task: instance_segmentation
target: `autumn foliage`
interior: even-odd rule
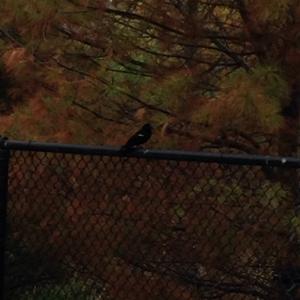
[[[299,28],[299,0],[263,1],[211,1],[204,4],[194,0],[178,1],[163,1],[149,0],[141,2],[119,1],[21,1],[3,1],[1,25],[3,73],[11,79],[6,96],[10,109],[1,122],[3,130],[9,136],[73,142],[120,144],[122,134],[132,123],[150,121],[158,127],[155,143],[163,146],[199,150],[206,149],[258,153],[280,153],[293,155],[296,146],[291,141],[295,138],[298,113],[297,102],[299,81],[299,52],[297,44]],[[46,107],[42,122],[37,122],[35,118],[41,107]],[[146,111],[142,118],[136,116],[141,109]],[[122,131],[121,135],[111,136],[109,132]],[[55,122],[61,116],[63,122]]]

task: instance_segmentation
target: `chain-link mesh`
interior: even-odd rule
[[[195,162],[136,158],[37,152],[12,150],[11,154],[9,178],[8,221],[8,238],[6,256],[6,299],[49,299],[130,300],[267,299],[299,299],[300,271],[299,249],[300,219],[296,213],[298,180],[297,169],[291,168],[233,165],[210,162]]]

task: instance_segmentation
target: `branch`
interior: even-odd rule
[[[96,117],[101,119],[105,121],[121,124],[127,125],[128,124],[119,120],[112,119],[104,116],[98,112],[94,111],[81,103],[74,100],[73,102],[72,100],[72,105],[76,106],[92,114]]]
[[[151,19],[144,16],[129,12],[114,9],[106,8],[105,10],[106,14],[107,13],[135,20],[139,20],[155,26],[157,27],[176,34],[183,36],[184,34],[184,32],[178,30],[170,27],[166,25],[155,21]]]
[[[151,104],[146,103],[145,101],[121,89],[122,88],[115,87],[116,91],[125,96],[131,99],[147,108],[151,110],[157,111],[161,113],[165,114],[169,116],[176,116],[174,113],[164,109]],[[54,58],[52,59],[60,66],[68,70],[90,78],[94,80],[96,80],[107,86],[111,86],[110,82],[102,78],[98,77],[94,77],[87,73],[79,70],[75,69],[72,67],[66,65]]]

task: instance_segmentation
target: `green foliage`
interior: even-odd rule
[[[11,300],[71,300],[75,299],[82,300],[97,300],[100,296],[98,292],[94,290],[85,282],[75,278],[72,278],[66,282],[64,282],[52,285],[46,284],[40,286],[36,286],[32,288],[32,289],[12,297]]]
[[[282,123],[281,109],[283,104],[288,100],[288,87],[287,83],[282,76],[278,68],[270,66],[260,66],[255,68],[249,73],[243,70],[236,71],[223,83],[223,91],[224,105],[220,105],[222,109],[226,107],[228,111],[228,118],[224,117],[229,126],[233,128],[237,126],[246,130],[252,130],[273,131],[278,129]],[[224,112],[224,116],[227,116],[226,112]],[[218,101],[222,101],[221,97]]]
[[[96,285],[86,280],[81,279],[79,275],[74,274],[70,277],[64,265],[57,262],[52,258],[47,258],[46,253],[30,250],[18,241],[9,239],[7,255],[8,260],[7,265],[6,292],[7,297],[12,300],[68,300],[78,299],[87,300],[96,300],[99,296],[100,290],[96,288]]]
[[[295,216],[295,215],[290,219],[288,221],[292,226],[292,227],[297,234],[298,237],[300,237],[300,218],[299,216]]]
[[[289,195],[288,191],[285,190],[279,182],[278,183],[270,182],[266,182],[261,185],[261,188],[257,190],[257,197],[262,200],[259,201],[265,206],[269,206],[272,208],[276,209],[280,207],[285,206],[284,205],[288,199]]]
[[[156,80],[145,89],[142,94],[143,98],[147,99],[151,103],[157,105],[161,107],[167,108],[173,111],[180,111],[182,104],[183,99],[185,99],[193,81],[193,78],[188,74],[184,72],[178,72],[164,78],[160,80]]]
[[[293,2],[293,0],[246,0],[246,4],[250,7],[251,12],[253,13],[254,17],[264,22],[284,22],[287,20],[288,16],[288,11],[290,6]]]
[[[268,66],[259,66],[253,69],[253,73],[251,75],[256,82],[264,86],[264,92],[271,100],[275,102],[284,103],[289,97],[289,89],[287,81],[286,81],[282,72],[278,67],[274,66],[266,65]]]
[[[175,216],[179,219],[185,216],[186,213],[184,207],[181,206],[183,205],[178,204],[173,207],[173,212]]]
[[[191,188],[190,197],[192,198],[200,196],[208,195],[217,201],[218,203],[234,207],[236,205],[241,205],[242,201],[254,202],[258,204],[263,210],[268,209],[272,210],[286,207],[291,196],[291,193],[279,182],[273,182],[266,180],[262,181],[259,186],[253,186],[249,191],[249,185],[245,186],[242,180],[233,178],[229,181],[203,178],[204,179],[199,181]]]

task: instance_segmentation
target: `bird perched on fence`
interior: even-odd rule
[[[136,147],[137,146],[145,143],[149,140],[152,135],[152,131],[153,129],[151,125],[152,124],[146,123],[148,124],[143,125],[143,127],[132,136],[129,139],[126,144],[121,147],[121,150],[129,150]]]

